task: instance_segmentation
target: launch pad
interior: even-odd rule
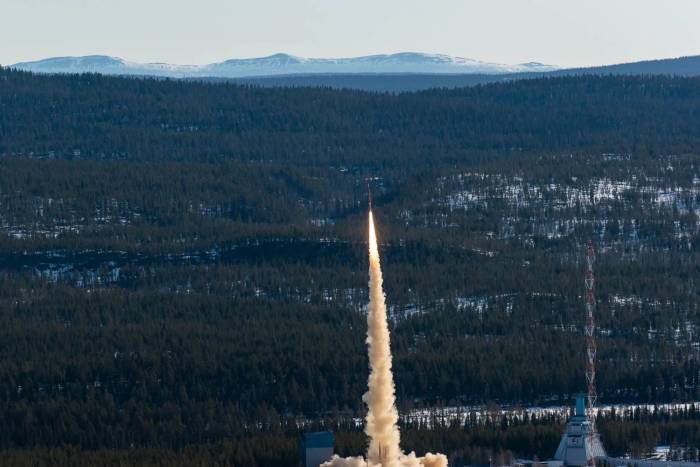
[[[554,457],[554,462],[559,461],[561,465],[575,467],[582,467],[595,464],[596,459],[606,457],[606,453],[600,440],[600,436],[595,429],[594,422],[587,417],[585,411],[585,402],[583,394],[576,397],[576,406],[574,415],[567,424],[561,440]]]

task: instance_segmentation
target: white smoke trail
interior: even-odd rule
[[[392,357],[390,349],[390,335],[387,320],[387,314],[382,283],[382,274],[372,211],[369,210],[369,285],[368,328],[367,337],[370,371],[368,382],[368,390],[362,397],[368,407],[365,431],[370,439],[366,462],[360,457],[342,458],[335,456],[321,467],[447,467],[447,459],[444,455],[427,453],[425,457],[419,458],[413,453],[406,455],[400,450],[400,433],[397,425],[398,413],[395,403],[395,389],[392,371]]]
[[[373,466],[396,467],[401,452],[399,447],[400,436],[397,424],[398,414],[395,404],[395,390],[392,371],[392,359],[385,301],[382,285],[383,281],[372,210],[369,214],[369,303],[367,319],[368,325],[367,339],[370,370],[368,389],[363,398],[368,407],[365,431],[371,440],[367,455],[368,465]]]

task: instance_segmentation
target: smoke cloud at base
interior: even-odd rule
[[[366,461],[361,457],[342,458],[335,456],[321,467],[447,467],[447,459],[445,455],[428,453],[423,457],[418,457],[413,453],[406,455],[400,450],[400,433],[397,425],[398,417],[395,401],[395,389],[392,370],[392,357],[390,349],[390,335],[387,319],[387,313],[382,284],[382,274],[372,211],[369,210],[369,294],[367,343],[368,347],[370,373],[368,381],[368,390],[362,397],[368,408],[365,431],[370,440]]]
[[[336,455],[332,459],[325,463],[321,464],[321,467],[367,467],[367,463],[365,462],[364,458],[360,457],[354,457],[342,458]]]
[[[423,457],[416,457],[413,452],[408,455],[401,455],[394,463],[376,464],[369,464],[361,457],[353,457],[343,458],[335,456],[329,461],[321,465],[321,467],[381,467],[393,465],[400,467],[447,467],[448,463],[445,455],[428,453]]]

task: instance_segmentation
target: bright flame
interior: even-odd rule
[[[373,215],[372,211],[370,209],[369,214],[369,253],[370,261],[375,261],[379,264],[379,256],[377,242],[376,233],[374,224]]]

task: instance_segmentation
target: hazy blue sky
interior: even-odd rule
[[[184,64],[199,64],[231,58],[260,56],[280,52],[312,57],[335,57],[406,51],[441,53],[503,63],[537,61],[564,66],[602,64],[653,58],[700,54],[700,0],[329,0],[0,0],[0,63],[6,64],[61,55],[107,54],[137,61],[161,61]]]

